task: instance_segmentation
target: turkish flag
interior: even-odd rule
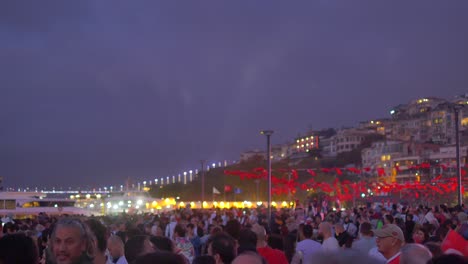
[[[224,191],[227,192],[231,192],[232,191],[232,187],[229,185],[225,185],[224,187]]]
[[[468,256],[468,241],[464,239],[461,235],[456,232],[452,230],[450,230],[441,245],[441,248],[444,253],[453,252],[461,254],[464,256]]]

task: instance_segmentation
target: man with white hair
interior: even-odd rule
[[[50,241],[51,243],[51,250],[57,264],[87,263],[91,263],[95,253],[96,238],[90,230],[88,226],[84,224],[81,220],[73,218],[62,218],[57,223],[52,233]]]
[[[424,246],[420,244],[412,243],[411,244],[407,244],[401,248],[400,264],[425,264],[430,260],[432,259],[432,253]]]

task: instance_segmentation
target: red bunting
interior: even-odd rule
[[[379,177],[385,176],[385,170],[382,168],[378,168],[377,171]]]
[[[281,176],[280,178],[272,174],[273,194],[277,195],[296,192],[298,187],[304,190],[311,188],[320,190],[326,193],[334,193],[335,197],[343,201],[352,199],[353,195],[359,196],[359,192],[364,193],[368,193],[368,189],[378,195],[381,193],[391,193],[400,192],[403,190],[410,190],[407,195],[411,194],[421,199],[429,199],[436,196],[454,192],[457,187],[457,177],[445,178],[441,175],[438,175],[428,183],[420,183],[420,182],[400,184],[394,183],[390,184],[379,182],[370,182],[362,181],[354,183],[348,180],[340,181],[337,176],[331,185],[325,182],[315,182],[314,178],[308,178],[305,182],[299,183],[299,174],[297,170],[288,170],[280,169],[276,170]],[[246,180],[266,178],[267,172],[264,168],[254,168],[251,172],[241,171],[223,171],[227,175],[237,176],[242,180]],[[343,175],[343,170],[350,173],[360,174],[362,171],[356,168],[321,168],[319,170],[325,173],[336,173],[336,175]],[[384,168],[380,168],[373,170],[369,168],[363,168],[363,171],[375,171],[379,177],[385,176],[385,172]],[[427,169],[430,163],[421,163],[423,164],[412,166],[411,168],[416,168]],[[306,172],[313,176],[317,176],[316,169],[307,169]],[[288,180],[284,178],[284,173],[290,171],[292,177]],[[226,193],[232,191],[232,187],[226,184],[225,189]],[[445,165],[439,164],[435,166],[443,168]],[[466,176],[466,170],[462,170],[462,175]],[[351,187],[354,191],[350,194]]]

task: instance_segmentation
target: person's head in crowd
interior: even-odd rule
[[[195,225],[191,223],[189,223],[188,225],[187,223],[186,229],[188,238],[189,237],[192,237],[197,236],[199,235],[195,234]]]
[[[457,218],[459,225],[466,224],[468,223],[468,216],[465,212],[464,213],[462,209],[457,215]]]
[[[151,235],[152,224],[150,223],[146,223],[143,225],[144,233],[144,234],[149,235]]]
[[[409,213],[406,215],[406,222],[413,221],[414,217],[413,214]]]
[[[224,232],[223,231],[222,227],[218,226],[213,226],[211,230],[210,235],[214,235],[220,233]]]
[[[194,225],[196,227],[198,224],[199,220],[197,216],[192,216],[190,219],[190,223]]]
[[[192,262],[192,264],[216,264],[216,263],[215,259],[211,256],[207,255],[203,255],[195,258]]]
[[[131,263],[136,264],[152,264],[156,263],[161,264],[186,264],[186,259],[181,255],[169,252],[161,251],[157,251],[159,252],[155,252],[143,255],[136,258],[134,262]]]
[[[446,228],[449,229],[454,229],[457,227],[452,223],[454,222],[450,219],[448,219],[444,221],[441,226]]]
[[[74,263],[83,259],[93,259],[95,254],[96,246],[96,238],[87,225],[86,225],[79,219],[65,217],[59,220],[56,224],[50,239],[52,252],[55,258],[57,264],[65,264]]]
[[[226,224],[224,231],[237,241],[239,238],[239,234],[242,227],[239,221],[232,219],[234,220],[229,220]]]
[[[363,237],[373,237],[374,235],[372,231],[372,225],[370,223],[366,222],[365,222],[360,225],[360,236]]]
[[[304,226],[302,230],[302,234],[303,233],[305,239],[311,239],[313,235],[313,227],[310,225],[304,225]]]
[[[400,251],[401,253],[400,260],[400,264],[425,264],[430,260],[432,259],[432,254],[429,249],[424,246],[420,244],[411,243],[403,246]]]
[[[144,233],[141,229],[137,228],[128,228],[126,232],[127,238],[127,240],[130,239],[135,236],[140,236],[144,235]]]
[[[231,263],[236,256],[236,242],[231,236],[226,233],[218,233],[211,237],[207,242],[208,246],[208,254],[215,258],[217,264],[221,264],[222,263],[226,264]]]
[[[429,236],[429,231],[428,233],[427,229],[420,225],[416,225],[413,230],[412,237],[414,242],[419,244],[423,244],[424,243],[428,240]]]
[[[379,251],[384,257],[388,259],[395,255],[399,252],[405,241],[405,237],[402,230],[397,225],[389,224],[390,225],[385,225],[380,229],[374,230],[374,234],[377,238],[376,243],[377,241],[377,247]]]
[[[314,218],[316,226],[318,226],[322,221],[322,217],[319,215],[318,215]]]
[[[335,231],[335,235],[338,236],[343,233],[345,232],[345,228],[344,228],[343,224],[339,223],[337,223],[334,225]]]
[[[326,239],[332,236],[332,225],[330,223],[326,222],[322,222],[319,226],[319,235],[323,236],[324,239]]]
[[[377,237],[376,242],[379,251],[384,257],[388,259],[397,254],[400,250],[405,240],[402,230],[397,226],[393,224],[385,225],[380,229],[374,230],[374,235]]]
[[[174,244],[172,240],[166,237],[160,236],[150,236],[150,240],[153,244],[157,250],[171,252],[175,252],[175,248]]]
[[[268,236],[267,241],[268,246],[269,246],[274,249],[278,249],[279,250],[284,251],[284,241],[282,236],[278,234],[272,234]]]
[[[303,234],[303,229],[305,225],[306,224],[302,223],[298,225],[297,234],[297,240],[300,241],[304,240],[305,238]]]
[[[177,238],[181,238],[185,237],[186,233],[186,230],[183,225],[179,224],[177,224],[174,229],[174,237]]]
[[[128,238],[127,233],[124,231],[118,231],[117,230],[116,235],[119,236],[124,243],[125,244],[127,242]]]
[[[443,254],[441,247],[441,243],[437,242],[429,242],[425,244],[425,246],[431,253],[433,257],[434,258],[439,256]]]
[[[391,214],[387,214],[385,215],[384,216],[384,224],[394,224],[395,222],[394,218]]]
[[[434,258],[430,261],[426,263],[430,264],[464,264],[468,263],[468,258],[457,254],[444,254],[440,256]]]
[[[151,228],[150,234],[154,236],[161,236],[163,235],[163,231],[161,227],[160,226],[155,224]]]
[[[154,246],[150,241],[148,236],[141,235],[139,236],[135,236],[131,238],[126,242],[124,247],[125,257],[129,263],[133,262],[137,257],[142,256],[146,254],[155,252],[155,248]]]
[[[429,242],[430,241],[437,242],[442,242],[445,238],[449,231],[449,229],[443,226],[440,226],[436,231],[434,236],[430,238]]]
[[[18,230],[18,229],[17,225],[11,222],[8,222],[3,225],[3,233],[4,235],[8,235],[16,233]]]
[[[106,262],[105,252],[107,248],[107,230],[105,226],[100,222],[97,220],[92,218],[87,220],[86,219],[85,223],[90,229],[94,235],[96,239],[96,248],[94,258],[94,262],[95,264],[104,263]]]
[[[245,263],[252,264],[262,264],[266,263],[264,259],[258,254],[254,252],[250,251],[246,252],[245,252],[237,256],[231,263],[234,264],[247,264]]]
[[[107,241],[107,248],[110,255],[110,256],[114,262],[114,263],[120,258],[124,256],[124,244],[120,237],[115,235],[113,235],[109,237]]]
[[[237,254],[240,254],[246,251],[252,251],[256,252],[257,242],[257,235],[252,230],[244,228],[239,233],[238,245]]]
[[[38,263],[39,259],[39,252],[35,242],[34,242],[32,238],[25,235],[26,234],[19,233],[15,234],[12,234],[5,236],[0,239],[0,264],[34,264]]]

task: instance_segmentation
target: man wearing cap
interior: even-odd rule
[[[401,252],[400,251],[404,243],[405,239],[402,230],[396,225],[392,224],[384,225],[381,229],[373,230],[376,237],[376,243],[379,251],[387,260],[387,264],[400,264],[400,256]]]

